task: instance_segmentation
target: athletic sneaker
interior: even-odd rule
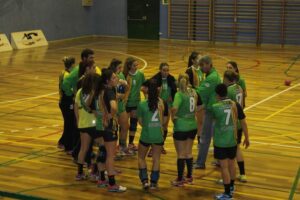
[[[97,187],[102,188],[104,188],[108,186],[108,181],[107,180],[101,181],[103,180],[98,180],[97,185]]]
[[[215,198],[217,200],[232,200],[232,198],[233,200],[232,195],[227,195],[229,194],[221,193],[223,194],[216,195]]]
[[[194,164],[193,167],[195,169],[206,169],[205,163],[204,165]]]
[[[153,153],[152,148],[151,148],[148,154],[148,157],[152,157],[153,155]]]
[[[220,163],[219,160],[215,160],[211,162],[211,165],[218,167],[220,167]]]
[[[150,183],[150,189],[154,190],[158,188],[158,184],[156,183]]]
[[[134,151],[138,151],[138,149],[136,145],[134,144],[128,144],[128,149]]]
[[[178,178],[176,179],[172,181],[171,180],[171,185],[178,187],[180,187],[184,186],[184,180],[179,181]]]
[[[121,156],[131,156],[135,155],[135,152],[132,151],[127,148],[121,148],[118,154]]]
[[[142,186],[144,190],[148,190],[149,189],[149,185],[148,181],[144,181],[142,184]]]
[[[108,191],[111,192],[124,192],[128,189],[127,188],[119,185],[114,184],[116,185],[110,186],[109,184],[108,189]]]
[[[95,173],[90,173],[89,176],[89,180],[92,182],[97,182],[99,178],[99,176]]]
[[[186,183],[190,185],[193,185],[193,177],[187,178],[187,176],[184,180],[184,183]]]
[[[217,184],[222,185],[224,184],[223,179],[217,179],[216,182]]]
[[[246,183],[247,182],[247,178],[246,175],[240,175],[236,178],[241,182]]]
[[[77,174],[75,178],[76,181],[86,180],[86,175],[82,173],[83,174]]]

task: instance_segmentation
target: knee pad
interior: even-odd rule
[[[136,118],[130,118],[130,124],[129,131],[136,131],[137,129],[137,125],[138,119]]]
[[[101,163],[105,163],[106,159],[106,150],[104,146],[99,146],[97,159],[97,163],[100,162]]]

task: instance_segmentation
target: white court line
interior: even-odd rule
[[[55,95],[59,93],[57,92],[53,92],[55,93],[44,94],[46,95],[41,95],[33,97],[24,98],[12,100],[4,101],[0,102],[0,106],[2,104],[8,103],[12,103],[22,101],[37,99],[45,97]]]
[[[256,107],[256,106],[265,102],[281,94],[294,88],[300,86],[300,83],[297,84],[284,90],[273,95],[258,102],[244,109],[245,111],[249,110],[254,107]]]
[[[276,143],[268,143],[262,142],[250,141],[251,143],[258,144],[262,144],[272,146],[278,146],[282,147],[293,148],[300,149],[300,146],[294,146],[288,145],[284,145]]]

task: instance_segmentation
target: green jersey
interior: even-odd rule
[[[104,104],[99,104],[99,96],[98,98],[94,100],[96,113],[96,130],[104,131],[102,130],[104,130],[103,121],[103,115],[104,113],[103,108],[100,107]]]
[[[246,85],[245,80],[241,77],[239,77],[239,79],[237,83],[240,87],[241,85],[241,87],[243,90],[244,92],[246,89]]]
[[[79,89],[76,95],[75,102],[78,106],[78,128],[85,128],[96,127],[96,120],[95,115],[87,110],[86,107],[85,102],[88,96],[88,95],[83,94],[81,91],[81,89]]]
[[[63,90],[67,96],[71,96],[73,95],[73,91],[76,91],[78,79],[79,79],[78,77],[79,69],[79,65],[77,65],[77,66],[73,68],[68,76],[63,80],[62,87]]]
[[[197,74],[198,80],[199,85],[195,87],[201,86],[200,85],[201,83],[204,79],[204,73],[201,71],[200,66],[198,69],[194,68]]]
[[[237,84],[234,84],[227,87],[227,94],[228,98],[238,103],[243,107],[243,91],[241,87]]]
[[[134,107],[138,106],[139,103],[141,98],[140,95],[141,88],[143,83],[145,82],[145,78],[143,73],[141,71],[137,70],[135,74],[128,74],[129,77],[130,75],[130,81],[129,86],[130,84],[130,90],[127,102],[127,107]]]
[[[137,110],[137,115],[142,121],[142,128],[140,140],[146,143],[151,143],[149,144],[157,143],[161,143],[164,141],[163,137],[162,124],[160,118],[161,117],[158,109],[154,112],[150,111],[148,105],[148,100],[143,100],[143,101],[139,103]]]
[[[123,100],[122,99],[118,99],[118,114],[120,114],[126,111],[125,108],[125,104]],[[125,93],[125,87],[122,85],[118,85],[117,88],[117,92],[122,94]],[[124,76],[123,72],[121,72],[118,74],[117,75],[120,81],[121,80],[126,80],[125,76]]]
[[[63,82],[65,78],[69,75],[69,72],[65,70],[64,69],[59,77],[59,88],[60,102],[64,94],[64,92],[62,88]]]
[[[202,81],[200,85],[197,89],[197,92],[203,102],[204,106],[205,109],[209,112],[211,112],[213,103],[216,103],[216,98],[215,87],[222,82],[219,75],[215,68],[212,68],[208,74],[207,73],[206,79]]]
[[[165,78],[162,79],[161,91],[160,95],[161,99],[162,99],[170,105],[171,101],[170,103],[171,95],[171,89],[168,85],[167,79]]]
[[[237,111],[235,102],[229,99],[225,99],[214,104],[212,108],[212,110],[213,116],[215,120],[214,129],[214,136],[213,134],[214,142],[214,146],[219,147],[233,147],[237,145],[236,136],[237,126],[236,128],[237,120]]]
[[[174,132],[184,132],[193,130],[197,129],[197,125],[195,115],[197,103],[197,96],[196,92],[192,89],[187,89],[190,90],[186,93],[183,93],[179,91],[175,94],[173,105],[173,108],[177,108],[178,109],[174,120]]]

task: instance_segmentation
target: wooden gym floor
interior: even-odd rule
[[[241,73],[247,82],[248,94],[246,102],[246,112],[251,142],[250,148],[244,151],[248,183],[236,183],[235,199],[251,200],[264,199],[288,199],[293,184],[296,177],[300,162],[300,53],[300,47],[287,47],[283,48],[273,45],[257,48],[253,46],[241,45],[237,46],[225,44],[211,45],[207,43],[167,40],[155,41],[130,40],[122,38],[95,37],[49,43],[49,48],[39,48],[0,53],[0,188],[1,192],[9,192],[20,195],[27,195],[52,199],[170,199],[212,199],[215,194],[223,191],[223,187],[214,182],[220,175],[219,170],[209,164],[213,160],[212,151],[209,153],[206,170],[194,170],[195,184],[181,188],[170,187],[170,181],[176,177],[176,156],[171,133],[171,123],[166,144],[167,154],[162,156],[161,167],[160,189],[149,193],[142,191],[138,176],[136,157],[116,162],[117,167],[122,170],[122,174],[117,177],[117,182],[129,188],[125,194],[111,194],[104,189],[100,189],[90,182],[76,182],[74,178],[76,173],[76,167],[71,158],[62,151],[56,148],[57,141],[61,134],[63,122],[58,105],[58,76],[63,67],[61,59],[66,55],[76,56],[78,63],[80,59],[80,53],[83,48],[95,49],[97,66],[105,67],[113,57],[125,60],[129,55],[137,58],[147,77],[156,73],[160,62],[169,62],[171,73],[177,77],[179,73],[185,71],[189,53],[194,50],[211,55],[215,66],[220,74],[224,73],[226,60],[235,60],[239,65]],[[299,185],[295,190],[294,199],[300,199]],[[290,87],[284,85],[285,79],[293,80]],[[194,159],[197,155],[196,144],[194,150]],[[136,139],[140,136],[138,132]]]

